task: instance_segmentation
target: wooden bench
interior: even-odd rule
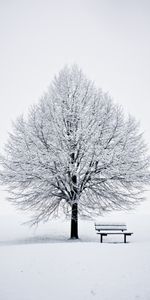
[[[130,236],[134,233],[130,232],[127,232],[127,227],[125,223],[95,223],[95,229],[100,236],[100,243],[104,242],[103,241],[103,236],[112,235],[117,235],[119,234],[124,236],[124,243],[126,243],[126,237],[129,236]]]

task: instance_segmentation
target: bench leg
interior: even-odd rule
[[[124,234],[124,243],[126,243],[126,234]]]
[[[100,243],[104,242],[103,241],[103,236],[104,235],[100,234]]]

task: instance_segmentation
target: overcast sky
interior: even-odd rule
[[[27,111],[29,106],[37,102],[40,97],[47,88],[54,76],[65,65],[75,63],[79,65],[87,76],[96,82],[97,86],[101,87],[104,91],[108,91],[114,100],[123,106],[124,109],[141,121],[141,128],[144,130],[146,142],[150,144],[150,38],[150,0],[144,0],[60,0],[0,0],[0,147],[2,147],[7,138],[7,131],[11,131],[11,120],[15,120],[18,115]]]

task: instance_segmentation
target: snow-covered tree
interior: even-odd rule
[[[71,215],[71,238],[78,238],[78,215],[89,217],[98,214],[115,209],[130,209],[142,199],[141,193],[149,182],[149,160],[144,142],[137,123],[131,116],[125,117],[120,107],[113,103],[110,97],[95,87],[93,83],[89,81],[78,67],[74,66],[70,68],[65,67],[54,80],[38,104],[31,108],[27,117],[20,116],[14,124],[5,148],[5,153],[1,158],[1,183],[6,185],[10,195],[9,200],[24,210],[33,211],[32,223],[37,223],[42,220],[47,220],[51,216],[56,216],[61,211]]]

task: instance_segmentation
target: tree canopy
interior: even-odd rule
[[[88,79],[76,65],[72,67],[66,67],[55,77],[48,90],[41,98],[38,104],[31,107],[27,117],[20,116],[14,124],[5,148],[5,154],[0,158],[1,165],[0,182],[5,185],[10,195],[9,200],[24,210],[33,211],[32,223],[37,223],[42,220],[47,220],[51,215],[56,216],[60,210],[67,215],[71,212],[72,230],[71,237],[78,238],[77,227],[78,214],[88,217],[115,209],[130,209],[142,199],[145,186],[149,184],[149,159],[143,137],[139,129],[139,125],[132,116],[125,117],[121,108],[113,102],[109,95],[96,88],[93,82]]]

